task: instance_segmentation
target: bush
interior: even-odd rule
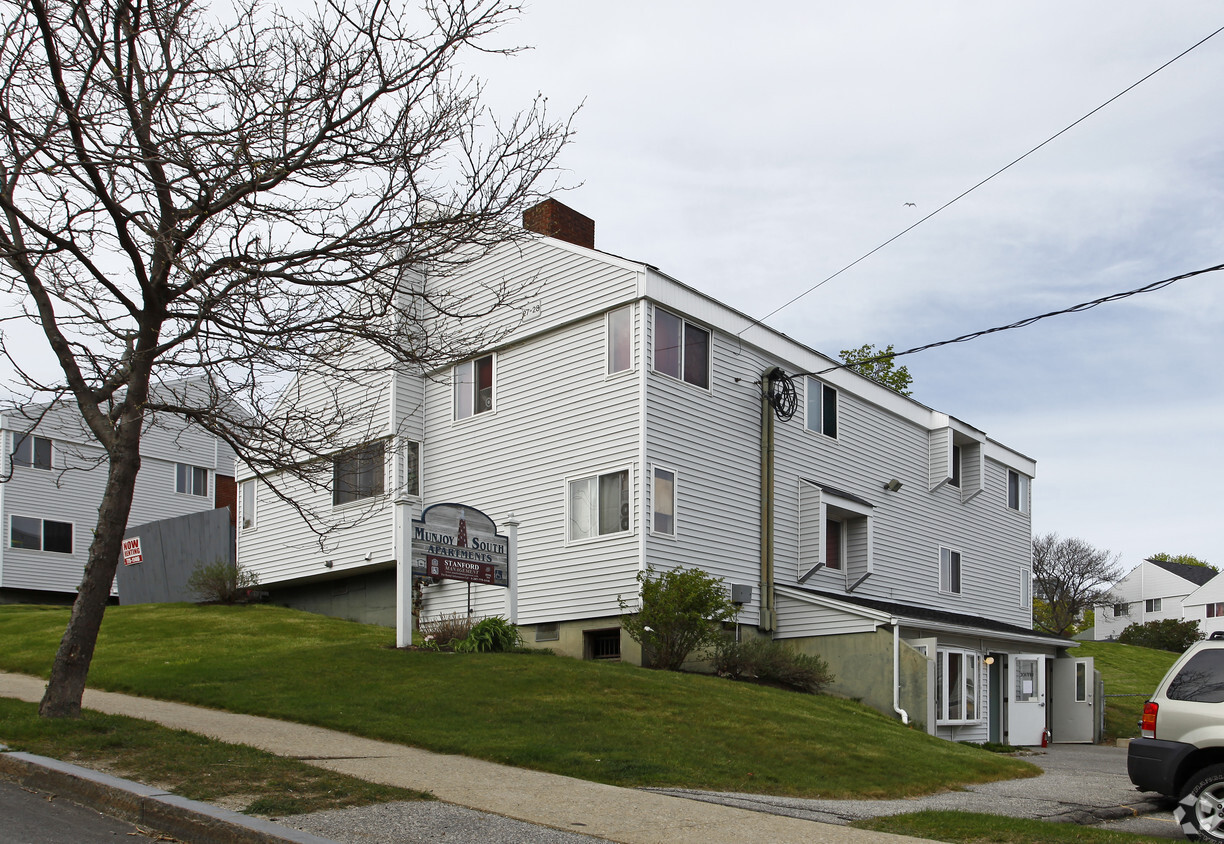
[[[638,575],[642,598],[641,612],[621,616],[622,627],[630,637],[640,644],[651,667],[667,670],[678,670],[692,653],[705,651],[722,638],[720,624],[734,620],[738,611],[720,580],[699,569],[677,568],[661,573],[649,567]],[[618,597],[622,612],[627,614],[630,604]]]
[[[1165,619],[1141,624],[1133,623],[1124,629],[1117,640],[1121,643],[1181,653],[1203,637],[1196,620],[1179,621],[1175,619]]]
[[[246,602],[252,598],[251,591],[259,587],[257,575],[218,558],[209,564],[201,563],[194,569],[187,582],[187,589],[202,602],[230,604]]]
[[[418,628],[428,642],[432,643],[436,646],[448,645],[455,641],[461,641],[467,638],[475,622],[469,614],[457,613],[444,614],[428,619],[421,618],[418,623]]]
[[[522,646],[522,640],[517,627],[501,616],[486,617],[473,625],[465,639],[453,641],[454,650],[458,653],[495,652],[512,651]]]
[[[753,638],[738,642],[729,636],[724,636],[715,649],[712,662],[717,674],[731,679],[780,686],[814,694],[820,693],[836,679],[822,657],[800,653],[782,642],[765,638]]]

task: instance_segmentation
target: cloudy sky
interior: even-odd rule
[[[575,189],[557,197],[596,220],[597,247],[646,262],[756,318],[763,316],[875,248],[1224,26],[1224,10],[1215,2],[1034,2],[1019,4],[952,2],[674,2],[530,0],[521,19],[500,36],[533,49],[512,59],[485,59],[470,66],[489,78],[489,102],[505,111],[541,90],[558,113],[581,105],[575,142],[561,161]],[[906,349],[1058,309],[1224,262],[1224,38],[1223,32],[996,178],[766,321],[829,355],[866,342]],[[914,398],[966,421],[1039,461],[1034,491],[1034,530],[1078,537],[1119,554],[1125,570],[1155,552],[1188,553],[1224,566],[1224,373],[1224,273],[1211,273],[1097,309],[903,359],[914,377]]]

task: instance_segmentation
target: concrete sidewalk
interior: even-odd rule
[[[915,842],[920,840],[632,789],[622,788],[456,756],[448,756],[305,725],[87,689],[83,705],[99,712],[136,717],[233,743],[239,743],[374,782],[431,792],[441,801],[525,822],[628,844],[706,844],[711,841],[792,844]],[[35,702],[41,699],[46,682],[39,678],[0,672],[0,695]]]

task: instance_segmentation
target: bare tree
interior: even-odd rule
[[[1112,585],[1123,575],[1117,564],[1119,556],[1092,546],[1084,540],[1076,538],[1061,539],[1055,532],[1033,537],[1033,571],[1035,604],[1034,629],[1060,636],[1068,634],[1084,611],[1094,606],[1108,602]]]
[[[484,108],[480,83],[460,73],[455,57],[470,50],[501,52],[486,43],[519,9],[501,0],[427,0],[419,13],[382,0],[322,0],[311,17],[292,18],[273,8],[241,7],[227,20],[190,0],[6,0],[0,50],[0,276],[14,305],[5,319],[34,323],[45,337],[59,369],[55,378],[39,378],[10,347],[1,350],[16,370],[23,401],[73,407],[106,456],[107,482],[84,577],[39,712],[46,717],[77,715],[131,505],[143,431],[170,415],[185,419],[227,441],[261,475],[288,470],[308,474],[347,420],[306,418],[271,411],[289,372],[308,371],[348,379],[387,362],[419,371],[469,351],[488,339],[462,331],[462,318],[516,305],[515,291],[495,286],[463,300],[424,282],[517,236],[517,213],[546,193],[556,157],[570,138],[570,121],[549,119],[542,99],[503,121]]]

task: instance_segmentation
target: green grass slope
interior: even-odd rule
[[[963,784],[1036,775],[1039,770],[1023,761],[932,738],[851,701],[742,684],[707,676],[652,671],[623,664],[604,664],[538,654],[456,654],[395,650],[393,631],[269,606],[228,607],[175,604],[110,608],[106,614],[89,681],[93,687],[320,725],[360,735],[624,786],[664,786],[816,797],[899,797],[935,792]],[[47,676],[68,612],[59,608],[5,606],[0,607],[0,669]]]
[[[1179,655],[1171,652],[1110,642],[1083,642],[1080,647],[1071,651],[1073,657],[1093,657],[1095,669],[1101,672],[1106,695],[1105,740],[1135,737],[1139,735],[1138,723],[1142,715],[1144,701],[1154,691],[1159,682]]]

